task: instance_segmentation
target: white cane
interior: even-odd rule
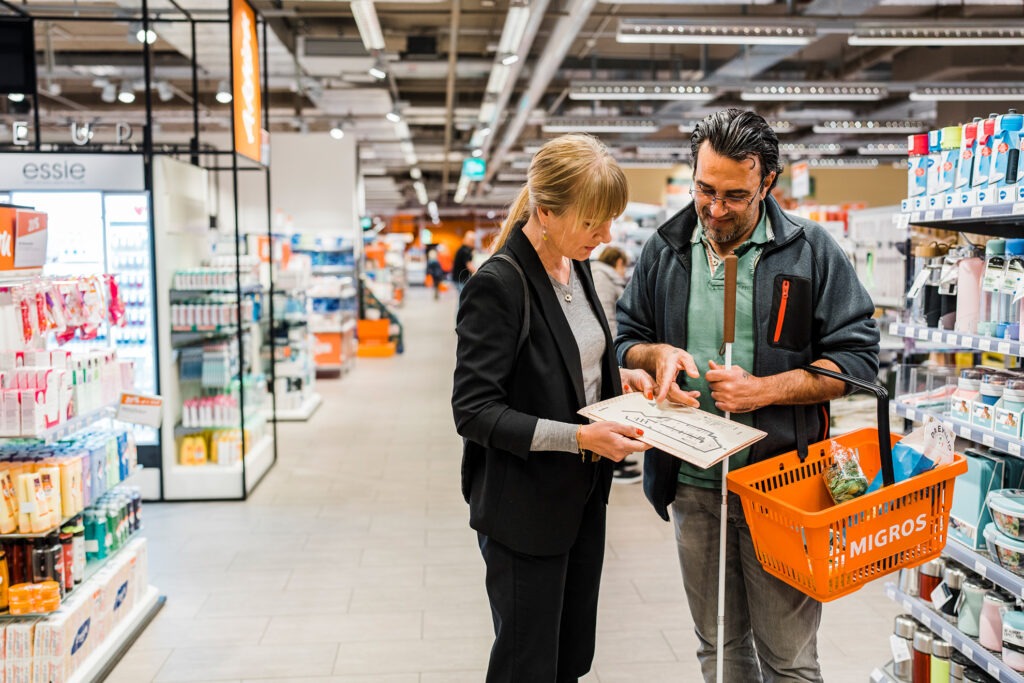
[[[724,674],[725,614],[725,590],[728,496],[727,479],[729,468],[729,460],[727,456],[722,462],[719,563],[718,568],[718,600],[717,621],[716,676],[717,683],[722,683]],[[725,291],[723,336],[725,369],[732,369],[732,348],[735,336],[736,284],[738,259],[733,253],[725,257]],[[730,412],[725,412],[725,418],[730,420]]]

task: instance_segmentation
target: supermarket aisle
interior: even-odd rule
[[[280,461],[248,503],[148,506],[145,520],[154,583],[168,595],[168,605],[108,680],[114,683],[225,681],[323,683],[480,683],[486,663],[491,626],[483,584],[483,567],[458,488],[460,443],[452,425],[449,403],[454,351],[454,293],[436,303],[425,290],[413,289],[401,314],[406,327],[406,354],[398,358],[361,360],[351,376],[319,384],[326,401],[310,423],[280,425]],[[659,521],[644,499],[639,486],[618,486],[613,492],[596,664],[586,683],[698,681],[694,637],[679,578],[670,524]],[[827,606],[819,649],[828,683],[863,683],[873,667],[885,661],[895,608],[875,584],[848,600]]]

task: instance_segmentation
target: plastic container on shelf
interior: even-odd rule
[[[986,405],[995,406],[1002,396],[1004,392],[1005,386],[1007,380],[1006,376],[996,373],[987,373],[983,376],[980,387],[979,393],[980,401]]]
[[[979,643],[989,651],[1000,652],[1002,648],[1002,622],[1003,614],[1014,607],[1014,599],[1003,591],[995,589],[987,592],[983,599],[982,609],[979,620]]]
[[[1024,672],[1024,612],[1018,611],[1010,611],[1003,614],[1002,631],[1002,656],[1004,664],[1015,671]]]
[[[1001,533],[1024,542],[1024,490],[1018,489],[1000,489],[989,492],[985,501],[996,527]]]
[[[1001,533],[994,523],[989,523],[983,532],[986,542],[991,549],[991,554],[1001,566],[1011,572],[1020,576],[1024,576],[1024,542]]]
[[[921,203],[928,195],[928,158],[929,142],[927,134],[908,135],[908,199],[912,202],[911,209],[918,210],[925,208]]]
[[[955,331],[963,333],[975,334],[978,328],[979,318],[979,308],[981,297],[981,286],[985,263],[982,257],[984,252],[975,247],[961,247],[959,251],[961,257],[957,263],[957,289]]]
[[[1021,309],[1024,299],[1016,301],[1017,291],[1024,291],[1024,239],[1007,239],[1005,246],[1006,265],[1003,278],[1000,309],[1002,313],[1003,335],[1006,339],[1016,340],[1020,338]]]

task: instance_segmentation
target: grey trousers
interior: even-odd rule
[[[821,617],[821,604],[765,572],[756,557],[739,498],[729,493],[727,536],[724,677],[725,683],[756,683],[807,682],[820,683],[822,679],[817,654],[817,632]],[[718,570],[721,499],[720,490],[679,484],[672,508],[684,586],[700,645],[697,653],[705,681],[716,681]]]

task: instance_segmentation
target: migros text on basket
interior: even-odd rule
[[[849,556],[851,559],[859,555],[890,544],[900,540],[912,534],[923,531],[927,525],[927,513],[921,513],[915,518],[908,518],[898,524],[894,524],[873,534],[850,542]]]

